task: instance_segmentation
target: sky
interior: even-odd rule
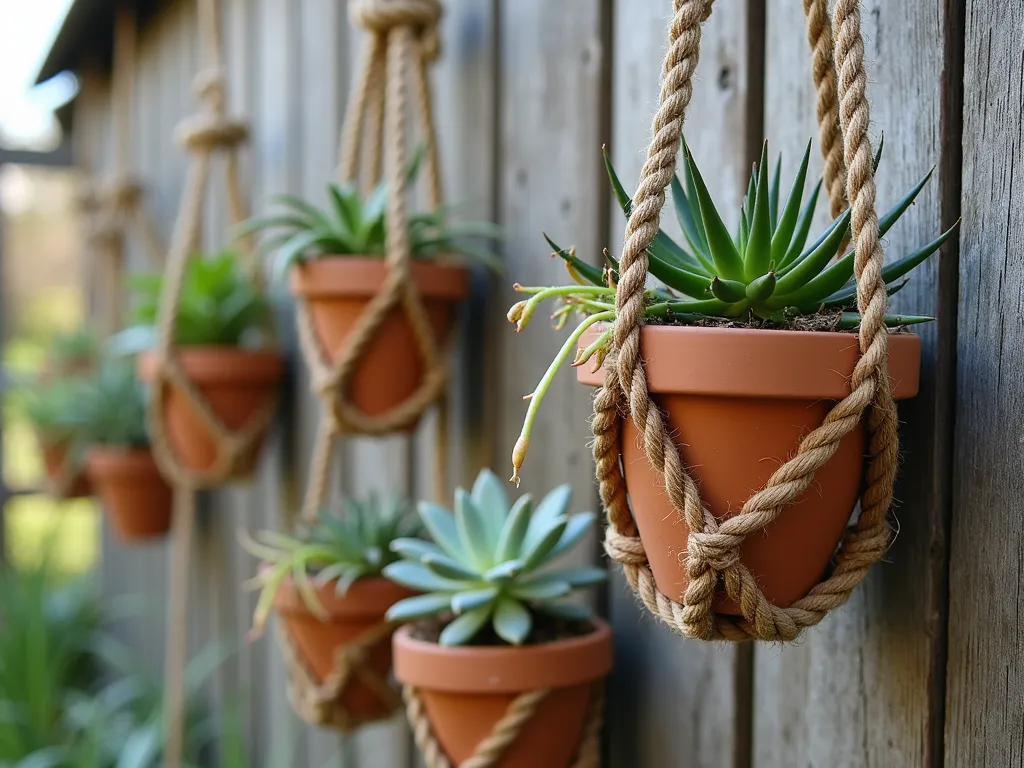
[[[0,145],[10,148],[50,149],[60,141],[59,129],[51,112],[74,94],[76,86],[74,78],[68,74],[33,89],[32,84],[72,0],[0,0]]]

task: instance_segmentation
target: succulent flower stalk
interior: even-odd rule
[[[660,285],[645,292],[644,321],[682,325],[717,319],[741,324],[751,321],[776,323],[785,328],[797,318],[820,315],[823,326],[836,330],[854,330],[859,326],[853,249],[844,251],[850,236],[850,210],[843,212],[814,240],[807,244],[821,187],[819,180],[805,200],[811,142],[806,148],[786,199],[781,199],[781,156],[770,171],[767,141],[752,174],[735,233],[729,233],[684,140],[681,173],[671,183],[673,208],[686,243],[682,246],[659,229],[647,251],[649,273]],[[552,298],[562,304],[555,312],[557,328],[564,324],[570,314],[580,315],[582,321],[553,360],[530,400],[522,431],[513,454],[513,480],[518,480],[535,417],[558,369],[571,358],[574,366],[595,358],[600,366],[611,344],[611,327],[581,353],[575,349],[584,330],[601,321],[615,324],[615,294],[619,265],[606,249],[601,269],[580,259],[573,248],[564,249],[545,235],[556,256],[562,258],[574,283],[570,286],[515,287],[531,297],[508,317],[521,330],[528,324],[536,304]],[[886,265],[881,272],[890,297],[906,286],[906,275],[936,252],[957,230],[959,222],[930,242]],[[879,232],[883,238],[909,208],[932,176],[931,170],[879,219]],[[605,166],[616,198],[628,218],[633,204],[605,152]],[[927,322],[930,317],[892,314],[884,319],[889,328]],[[883,150],[881,141],[874,160],[877,168]]]

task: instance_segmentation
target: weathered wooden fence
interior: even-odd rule
[[[708,646],[676,637],[644,616],[617,574],[599,602],[615,624],[618,659],[609,697],[608,764],[615,767],[950,766],[1024,766],[1024,674],[1021,659],[1024,445],[1022,354],[1024,347],[1024,201],[1023,0],[937,0],[903,3],[864,0],[874,135],[886,132],[879,201],[886,206],[933,164],[937,173],[912,212],[887,240],[893,255],[964,216],[959,248],[952,242],[898,296],[898,308],[939,315],[926,329],[922,394],[902,408],[904,461],[896,511],[901,530],[889,556],[845,606],[794,646]],[[480,275],[463,319],[453,384],[452,481],[467,481],[483,463],[504,471],[529,393],[560,340],[540,324],[517,336],[501,317],[512,300],[511,281],[533,284],[564,276],[540,237],[544,230],[591,258],[620,244],[623,221],[608,196],[599,150],[607,142],[625,179],[637,178],[656,103],[669,0],[448,0],[443,29],[444,57],[433,75],[447,195],[505,226],[507,276],[495,282]],[[236,529],[286,525],[301,493],[317,412],[298,364],[289,397],[257,483],[208,497],[199,527],[193,576],[192,646],[226,638],[241,648],[210,684],[218,701],[239,706],[257,764],[290,747],[293,766],[399,767],[416,760],[402,722],[371,728],[347,741],[297,724],[285,702],[282,664],[271,640],[242,643],[254,601],[239,586],[255,566],[234,542]],[[334,169],[337,132],[359,42],[348,26],[345,0],[222,0],[231,109],[250,118],[254,129],[248,168],[253,206],[282,190],[319,198]],[[717,197],[738,207],[750,165],[766,135],[791,171],[815,126],[810,64],[800,0],[720,0],[708,25],[686,132]],[[195,108],[190,83],[196,68],[196,18],[191,1],[155,5],[142,22],[136,90],[134,158],[164,232],[174,216],[186,162],[171,140],[173,124]],[[524,491],[572,481],[579,507],[597,505],[588,446],[589,395],[565,374],[554,387],[524,475]],[[342,455],[341,487],[352,492],[376,487],[426,494],[434,425],[428,421],[416,439],[350,440]],[[167,579],[164,546],[128,550],[107,541],[102,571],[109,592],[145,593],[161,608]],[[109,79],[101,71],[86,76],[76,122],[83,160],[99,173],[111,159]],[[158,622],[137,629],[132,641],[155,662],[162,655],[162,629]],[[215,192],[207,214],[207,245],[217,245],[225,212]]]

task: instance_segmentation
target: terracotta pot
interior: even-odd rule
[[[336,650],[341,646],[354,641],[383,621],[385,613],[391,605],[416,593],[380,577],[357,580],[343,596],[337,596],[333,581],[319,588],[316,594],[329,617],[326,623],[313,615],[302,600],[289,576],[282,584],[275,597],[274,605],[281,617],[286,631],[294,643],[299,654],[318,682],[322,683],[333,671]],[[350,683],[341,703],[352,715],[361,720],[381,719],[390,715],[389,710],[376,694],[357,678]],[[384,637],[372,650],[369,657],[372,668],[383,679],[388,679],[392,657],[390,638]]]
[[[704,503],[719,520],[732,516],[796,450],[802,437],[820,425],[836,400],[850,393],[849,380],[858,357],[858,342],[855,334],[661,326],[644,326],[640,340],[650,390],[673,433],[684,464],[698,484]],[[761,534],[748,537],[742,549],[742,559],[772,603],[784,607],[805,596],[823,575],[848,524],[861,489],[865,465],[866,427],[864,423],[844,438],[835,454],[818,472],[811,487]],[[636,428],[628,419],[622,430],[623,467],[632,508],[658,589],[680,602],[688,583],[684,560],[690,530],[672,509],[661,480],[650,466]],[[920,338],[910,333],[890,335],[889,371],[895,399],[912,398],[919,390]],[[586,365],[577,369],[579,382],[596,386],[603,383],[604,371],[593,372]],[[721,592],[714,608],[721,613],[739,614],[739,608]],[[592,343],[596,335],[587,333],[580,344]]]
[[[404,627],[394,634],[395,674],[401,683],[415,687],[422,698],[435,736],[454,766],[469,758],[519,694],[536,689],[552,689],[534,715],[495,768],[564,768],[569,765],[579,746],[595,682],[605,677],[612,668],[612,635],[607,623],[595,618],[595,631],[584,636],[538,645],[518,647],[447,647],[414,638],[410,627]]]
[[[334,362],[339,357],[347,338],[370,301],[381,289],[387,272],[383,258],[336,256],[302,262],[291,269],[291,288],[294,295],[306,301],[310,311],[314,332],[321,346]],[[370,416],[383,414],[408,399],[420,387],[424,373],[424,364],[408,317],[401,306],[396,306],[377,331],[374,339],[364,352],[349,382],[348,398],[358,408]],[[468,294],[469,274],[465,267],[418,262],[412,264],[412,277],[422,299],[435,340],[442,346],[456,320],[456,303]]]
[[[173,352],[185,375],[192,381],[227,428],[237,430],[243,428],[276,394],[284,374],[285,360],[276,349],[246,349],[231,347],[180,347]],[[200,472],[210,470],[218,458],[214,437],[180,391],[169,386],[164,395],[163,408],[168,439],[179,461],[190,470]],[[138,369],[141,380],[152,382],[156,376],[156,359],[152,351],[139,355]],[[262,442],[262,434],[243,465],[240,474],[245,475],[254,467]]]
[[[69,440],[50,440],[40,435],[39,440],[45,472],[51,484],[56,485],[59,481],[65,462],[69,460]],[[93,495],[93,488],[83,468],[78,468],[68,490],[61,498],[66,499],[89,497]]]
[[[123,541],[146,540],[164,535],[170,528],[173,504],[172,490],[160,473],[149,447],[124,449],[104,446],[92,446],[86,457],[87,471],[112,520],[115,531]]]

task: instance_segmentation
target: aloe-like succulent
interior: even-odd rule
[[[337,594],[343,595],[357,579],[378,576],[384,567],[398,559],[390,546],[397,540],[414,540],[421,532],[419,522],[407,500],[395,499],[382,503],[376,495],[362,499],[345,499],[338,511],[326,510],[314,521],[304,526],[294,535],[262,530],[254,539],[243,532],[240,540],[245,549],[262,560],[265,566],[249,584],[261,590],[254,616],[254,633],[261,632],[271,611],[275,595],[286,578],[291,577],[298,593],[308,609],[319,618],[326,618],[326,613],[316,594],[316,587],[335,581]]]
[[[293,264],[312,257],[325,256],[384,256],[385,250],[388,186],[383,181],[364,199],[355,185],[345,182],[328,185],[329,207],[322,209],[294,195],[278,195],[271,199],[283,209],[277,213],[255,217],[242,224],[235,232],[239,238],[259,232],[276,232],[261,244],[262,248],[274,251],[272,272],[276,281],[282,279]],[[494,242],[500,238],[500,229],[487,222],[453,222],[449,220],[451,209],[443,206],[432,211],[410,213],[408,228],[411,255],[417,259],[431,259],[445,255],[458,255],[500,272],[500,261],[492,251],[478,244],[480,240]],[[417,175],[421,153],[417,153],[408,173],[410,181]]]
[[[671,184],[674,210],[687,244],[684,248],[660,229],[648,250],[648,272],[661,285],[646,290],[644,321],[683,325],[710,321],[798,326],[812,316],[821,330],[855,330],[861,322],[856,303],[853,249],[843,252],[850,236],[850,210],[843,212],[815,239],[807,244],[821,187],[820,180],[804,200],[811,145],[809,141],[787,198],[781,199],[781,156],[771,172],[766,141],[759,162],[754,168],[735,234],[728,231],[687,146],[683,140],[682,180],[677,175]],[[594,359],[599,368],[608,350],[616,317],[615,296],[619,265],[606,249],[603,269],[591,265],[547,238],[556,255],[564,260],[574,284],[565,286],[514,287],[531,298],[515,303],[507,317],[520,331],[527,325],[541,302],[550,299],[562,302],[552,316],[560,329],[574,313],[583,316],[531,395],[523,430],[513,451],[514,481],[528,449],[531,429],[539,407],[559,367],[574,354],[574,367]],[[957,229],[959,222],[937,238],[884,267],[882,274],[890,296],[906,285],[908,273],[935,253]],[[931,170],[879,219],[879,231],[883,237],[911,206],[932,175]],[[605,152],[605,166],[615,195],[628,218],[633,206]],[[931,321],[926,316],[889,315],[884,319],[890,328]],[[592,325],[607,323],[597,339],[585,349],[577,349],[578,341]],[[877,169],[883,148],[881,141],[874,162]]]
[[[455,614],[441,632],[439,640],[442,645],[467,645],[488,625],[507,643],[518,646],[526,641],[533,629],[535,612],[573,621],[586,621],[591,615],[586,606],[558,601],[574,590],[601,582],[606,573],[595,566],[545,570],[554,560],[577,544],[596,519],[592,512],[568,514],[572,490],[567,484],[553,489],[534,507],[531,496],[525,495],[510,504],[501,481],[489,470],[481,471],[470,494],[460,488],[455,493],[455,514],[430,502],[420,502],[418,511],[433,541],[400,539],[391,546],[406,559],[386,567],[383,575],[400,584],[424,593],[396,603],[388,612],[389,620],[404,621]]]
[[[137,378],[134,365],[129,361],[116,359],[105,362],[96,375],[85,383],[81,397],[80,414],[83,436],[91,443],[128,448],[145,445],[149,443],[146,421],[146,404],[144,388]]]

